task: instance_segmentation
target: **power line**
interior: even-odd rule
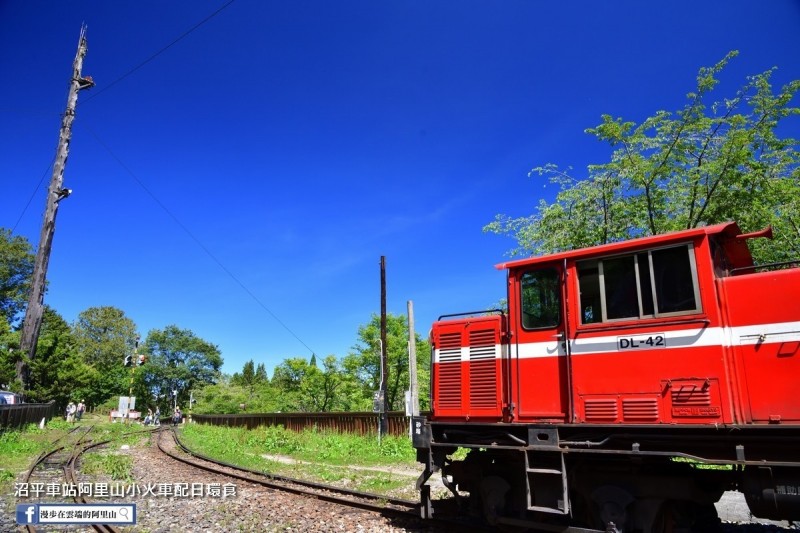
[[[232,4],[236,0],[229,0],[229,1],[168,44],[112,82],[106,85],[101,89],[96,91],[89,97],[84,99],[83,104],[85,104],[106,91],[120,82],[153,60],[160,55],[206,23]]]
[[[55,156],[54,159],[50,162],[45,170],[23,209],[14,225],[11,230],[12,234],[13,234],[19,224],[30,206],[32,202],[43,182],[50,170],[55,160]]]
[[[291,329],[271,310],[241,281],[188,229],[170,210],[138,177],[99,137],[92,129],[83,124],[82,127],[86,128],[95,139],[111,156],[134,180],[147,194],[221,269],[264,310],[311,353],[316,353]]]
[[[150,62],[193,32],[231,5],[236,0],[229,0],[229,1],[186,31],[167,45],[159,50],[143,61],[112,82],[104,86],[103,89],[97,90],[90,96],[84,99],[82,103],[85,104],[106,91],[132,74]],[[51,162],[48,166],[31,195],[11,231],[13,233],[21,221],[30,206],[33,199],[40,188],[45,178],[53,163]]]

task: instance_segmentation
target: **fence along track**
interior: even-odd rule
[[[242,414],[196,414],[191,416],[194,422],[213,425],[254,428],[261,426],[282,426],[286,429],[294,431],[302,431],[306,429],[329,430],[338,432],[362,435],[377,434],[379,413],[367,412],[324,412],[322,413],[264,413]],[[409,434],[409,419],[404,412],[387,412],[387,433],[394,436],[405,436]]]
[[[43,417],[47,422],[52,419],[56,412],[55,403],[51,401],[52,402],[44,404],[34,403],[28,403],[5,405],[0,405],[0,430],[9,429],[18,429],[23,427],[28,424],[39,424]]]
[[[271,474],[241,467],[207,457],[191,450],[182,443],[173,428],[172,435],[177,446],[191,456],[206,462],[206,464],[200,463],[173,453],[163,447],[161,441],[161,434],[159,435],[158,446],[161,451],[172,458],[196,468],[290,493],[312,497],[321,500],[375,512],[397,514],[404,516],[412,515],[417,519],[419,503],[412,501],[387,497],[383,495],[350,490],[328,485]],[[234,470],[234,472],[219,469],[211,464]]]

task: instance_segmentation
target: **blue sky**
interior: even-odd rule
[[[174,323],[219,346],[230,374],[250,359],[271,369],[285,358],[347,354],[357,340],[357,328],[380,310],[380,256],[386,256],[388,311],[400,315],[413,299],[418,331],[424,335],[437,315],[482,309],[504,296],[504,274],[493,269],[515,242],[481,231],[497,214],[528,215],[541,198],[551,199],[556,190],[527,175],[531,168],[551,161],[584,176],[587,164],[608,160],[609,149],[584,132],[606,114],[639,121],[660,109],[675,110],[684,104],[700,67],[713,65],[733,48],[741,52],[724,73],[717,97],[729,96],[748,76],[776,66],[775,87],[800,77],[800,3],[793,0],[688,2],[491,1],[283,1],[238,0],[131,74],[133,70],[228,1],[61,2],[9,0],[0,2],[0,185],[0,224],[38,244],[45,195],[81,22],[87,23],[89,49],[83,69],[98,85],[81,93],[64,182],[75,193],[60,204],[45,301],[71,322],[87,307],[109,305],[123,309],[143,334]]]

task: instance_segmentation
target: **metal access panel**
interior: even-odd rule
[[[507,351],[502,341],[502,316],[493,315],[435,322],[432,330],[434,353],[432,374],[433,382],[433,418],[483,419],[498,420],[502,418],[504,401],[503,395],[504,369]]]

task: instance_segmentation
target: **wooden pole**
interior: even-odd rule
[[[389,409],[388,404],[387,385],[388,364],[387,351],[387,328],[386,305],[386,260],[385,256],[381,256],[380,266],[381,270],[381,313],[380,322],[381,356],[381,376],[380,391],[382,391],[384,403],[380,418],[380,435],[386,435],[388,428],[387,412]]]
[[[60,201],[70,195],[72,190],[63,188],[63,175],[69,151],[69,146],[79,91],[94,86],[90,77],[85,78],[81,75],[83,59],[88,49],[86,38],[86,25],[81,27],[77,51],[73,64],[73,71],[68,94],[66,111],[63,116],[56,156],[45,205],[45,209],[39,244],[35,260],[30,292],[21,334],[20,347],[23,356],[16,364],[16,377],[22,383],[23,389],[27,389],[29,378],[29,362],[34,358],[43,315],[43,302],[46,278],[55,227],[57,211]]]

